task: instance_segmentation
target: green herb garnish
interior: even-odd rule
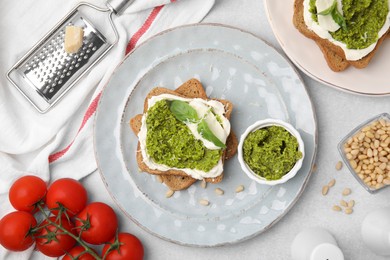
[[[184,123],[198,123],[197,130],[200,135],[205,139],[211,142],[215,145],[221,148],[225,148],[227,146],[216,137],[208,126],[206,121],[203,118],[199,123],[199,119],[196,110],[192,107],[186,102],[178,100],[175,100],[170,103],[170,110],[175,117],[175,118]]]
[[[197,130],[202,137],[207,140],[211,142],[215,145],[221,148],[225,148],[227,146],[217,138],[213,133],[208,126],[206,121],[203,118],[198,125]]]
[[[199,119],[196,110],[192,107],[186,102],[178,100],[175,100],[171,102],[170,106],[170,110],[175,117],[177,119],[182,122],[186,123],[187,122],[191,123],[195,123],[200,120]]]
[[[334,0],[333,4],[328,8],[316,14],[319,15],[328,15],[330,14],[335,22],[344,30],[347,30],[346,22],[342,14],[338,11],[337,4],[337,0]]]

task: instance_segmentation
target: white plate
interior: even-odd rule
[[[302,193],[310,175],[316,149],[316,124],[312,104],[304,86],[298,75],[289,62],[271,47],[253,35],[233,28],[207,24],[180,27],[164,32],[152,38],[133,51],[116,70],[102,94],[98,108],[95,124],[95,144],[96,156],[102,177],[111,195],[124,213],[146,230],[157,236],[176,243],[194,246],[214,246],[233,243],[249,238],[269,228],[286,214]],[[200,79],[210,97],[229,99],[234,105],[231,123],[234,130],[239,137],[251,123],[264,118],[277,118],[291,123],[300,133],[305,143],[306,154],[302,168],[294,178],[285,184],[272,187],[257,184],[246,176],[241,169],[236,156],[226,162],[223,182],[214,185],[210,184],[206,189],[202,189],[199,182],[167,199],[165,195],[167,187],[157,182],[154,176],[139,172],[135,156],[138,139],[131,130],[128,123],[133,116],[142,112],[144,99],[147,93],[157,85],[173,89],[191,77]],[[206,207],[197,203],[201,199],[210,200],[210,205]],[[217,195],[213,190],[218,187],[226,191],[223,196]],[[240,185],[245,185],[245,191],[236,194],[235,189]]]
[[[265,5],[268,18],[274,33],[281,46],[289,58],[305,73],[312,78],[329,86],[357,94],[370,95],[390,95],[390,82],[388,72],[390,65],[390,40],[385,40],[367,67],[363,69],[356,69],[351,67],[342,72],[334,72],[330,70],[319,48],[314,41],[307,38],[300,33],[294,26],[292,22],[294,0],[265,0]]]

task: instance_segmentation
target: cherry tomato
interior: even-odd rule
[[[64,231],[58,228],[45,219],[38,227],[42,227],[36,235],[36,247],[39,251],[48,256],[53,257],[58,257],[64,254],[74,247],[76,240],[67,234],[64,233]],[[57,221],[56,216],[51,216],[53,217],[49,217],[49,220],[57,224],[59,224],[69,232],[75,235],[74,224],[65,218],[59,218]]]
[[[62,259],[63,260],[95,260],[95,257],[90,254],[91,253],[86,252],[84,248],[81,246],[76,246],[70,250]],[[96,251],[92,249],[90,250],[93,250],[96,254]]]
[[[47,191],[47,187],[45,182],[40,178],[36,176],[28,175],[20,178],[15,181],[12,185],[9,191],[9,199],[13,207],[17,210],[32,212],[37,209],[35,205],[39,202],[43,200],[45,196]]]
[[[17,211],[9,213],[0,220],[0,244],[5,248],[12,251],[23,251],[29,248],[34,242],[31,231],[37,224],[36,220],[32,214],[24,211]]]
[[[54,215],[58,215],[59,211],[57,210],[52,210],[57,208],[61,205],[66,208],[66,212],[70,218],[72,217],[81,211],[86,206],[88,197],[87,196],[87,192],[80,182],[76,180],[69,178],[63,178],[55,181],[49,186],[48,191],[46,197],[46,203],[48,208],[51,209]]]
[[[78,227],[77,231],[81,232],[81,238],[88,243],[96,245],[101,244],[107,242],[115,236],[116,231],[118,227],[118,223],[116,215],[113,209],[108,205],[104,203],[100,202],[93,202],[86,206],[76,217],[75,222],[75,226]]]
[[[127,233],[119,233],[117,238],[111,239],[110,244],[106,244],[103,248],[102,255],[105,256],[104,260],[142,260],[144,256],[144,249],[142,244],[140,240],[135,236],[131,234]]]

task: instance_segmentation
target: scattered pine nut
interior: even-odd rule
[[[201,199],[199,202],[199,204],[204,205],[202,206],[207,206],[211,203],[209,201],[205,199]]]
[[[333,187],[335,185],[336,181],[337,180],[333,179],[328,183],[328,187]]]
[[[225,192],[221,189],[220,188],[216,188],[215,191],[216,194],[219,195],[223,195],[224,193]]]
[[[174,191],[169,189],[166,193],[166,195],[165,193],[166,198],[170,198],[174,193]]]
[[[340,205],[344,207],[348,207],[348,203],[344,200],[341,200],[340,203]]]
[[[158,174],[156,178],[159,183],[163,183],[163,180],[161,176],[159,175]]]
[[[354,200],[350,200],[348,203],[348,207],[351,208],[353,208],[355,204],[355,201]]]
[[[347,195],[351,194],[351,189],[349,188],[345,188],[342,193],[343,196],[347,196]]]
[[[336,170],[339,170],[337,171],[341,170],[343,165],[341,161],[338,161],[335,166]]]
[[[354,213],[353,212],[353,209],[348,207],[348,208],[345,209],[344,212],[349,215],[350,214]]]
[[[242,192],[244,190],[244,186],[243,185],[239,185],[239,187],[238,185],[235,191],[237,193]]]
[[[342,210],[340,206],[336,205],[334,205],[332,209],[335,211],[341,211]]]
[[[327,186],[323,186],[322,190],[322,194],[323,196],[327,195],[327,194],[329,190],[329,186],[325,185]]]
[[[201,186],[204,190],[207,186],[207,183],[204,178],[201,183]]]

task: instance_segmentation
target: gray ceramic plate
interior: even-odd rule
[[[96,156],[102,178],[113,198],[126,215],[146,230],[159,237],[180,244],[195,246],[214,246],[234,243],[254,236],[269,228],[286,214],[302,193],[309,178],[316,151],[316,126],[315,117],[310,99],[300,78],[289,62],[271,47],[255,36],[237,29],[211,24],[199,24],[172,29],[159,34],[150,39],[133,51],[116,70],[103,92],[97,112],[95,124],[95,144]],[[223,98],[232,101],[234,105],[231,124],[238,137],[244,132],[245,128],[257,120],[268,118],[276,118],[284,120],[295,126],[302,136],[305,143],[306,154],[303,165],[296,177],[284,184],[272,187],[260,185],[251,180],[242,172],[236,156],[225,163],[225,177],[220,184],[209,184],[206,189],[200,188],[200,181],[184,191],[176,192],[169,200],[165,196],[167,188],[158,182],[154,176],[139,172],[135,157],[137,139],[128,125],[130,118],[142,112],[144,99],[147,93],[156,85],[173,89],[192,77],[198,78],[203,84],[208,95],[213,98]],[[202,206],[198,202],[202,198],[210,201],[210,206]],[[235,190],[238,185],[244,185],[245,191],[236,194]],[[213,191],[218,187],[225,191],[224,195],[218,195]]]

